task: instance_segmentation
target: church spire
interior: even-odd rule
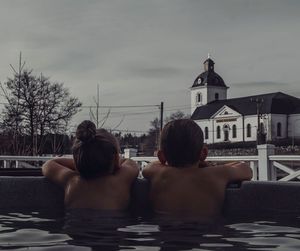
[[[204,72],[197,76],[191,88],[191,115],[195,111],[197,107],[205,105],[213,101],[218,100],[222,100],[227,99],[227,91],[228,87],[226,85],[224,81],[214,70],[214,61],[210,58],[210,54],[208,54],[208,58],[204,62]]]
[[[215,64],[213,60],[210,58],[210,54],[208,52],[208,57],[204,62],[204,71],[213,72],[214,70],[214,64]]]

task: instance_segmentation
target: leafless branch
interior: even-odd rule
[[[99,122],[101,123],[102,122],[101,126],[99,127],[102,128],[103,127],[109,117],[111,109],[110,108],[104,118]]]

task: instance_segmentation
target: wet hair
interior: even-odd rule
[[[163,129],[161,134],[160,143],[160,149],[164,154],[165,157],[168,164],[175,167],[184,167],[195,163],[199,160],[201,151],[203,147],[203,133],[201,129],[193,120],[189,119],[181,119],[177,120],[174,120],[166,124]]]
[[[115,137],[104,129],[97,129],[94,123],[88,120],[86,120],[78,125],[76,132],[76,138],[73,147],[73,156],[76,168],[82,178],[89,179],[94,178],[113,173],[115,168],[115,158],[119,151],[119,146],[117,141]]]

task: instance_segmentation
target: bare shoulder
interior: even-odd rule
[[[153,161],[155,162],[150,162],[143,170],[142,174],[144,178],[149,178],[154,177],[152,176],[158,173],[165,168],[165,165],[162,164],[158,161]]]
[[[139,172],[139,166],[136,161],[129,159],[121,159],[120,162],[120,167],[117,173],[120,177],[125,177],[123,178],[128,179],[132,180],[136,178],[138,176]]]

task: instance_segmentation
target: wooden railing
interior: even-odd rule
[[[300,180],[300,155],[274,155],[272,151],[270,152],[266,151],[260,152],[259,150],[258,155],[252,156],[222,156],[208,157],[207,161],[215,163],[220,163],[238,161],[244,161],[248,163],[252,169],[253,173],[253,180],[274,180],[283,181]],[[39,156],[0,156],[0,168],[34,168],[39,169],[44,162],[48,160],[54,158],[50,156],[45,157]],[[141,173],[143,169],[149,162],[157,160],[157,157],[130,157],[139,163],[140,169],[140,173],[139,177],[142,177]]]

